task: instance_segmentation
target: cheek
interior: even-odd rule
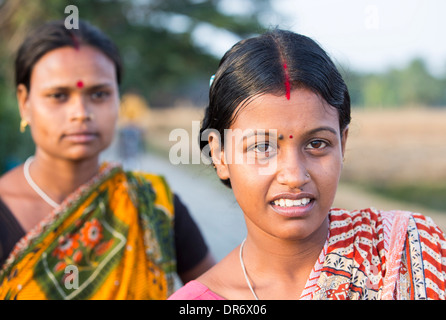
[[[118,108],[105,108],[100,110],[97,114],[97,119],[96,121],[98,126],[104,135],[113,135],[117,121],[118,117]]]
[[[321,195],[329,199],[334,198],[341,174],[342,168],[342,163],[341,158],[336,156],[319,162],[318,164],[313,166],[309,171],[312,178],[316,184],[319,191]]]
[[[47,110],[47,108],[37,106],[33,106],[31,114],[31,123],[30,125],[33,138],[36,142],[42,138],[47,138],[51,139],[59,137],[60,128],[62,127],[63,117],[60,112],[52,111]]]
[[[270,177],[266,175],[262,175],[258,174],[258,167],[254,165],[229,165],[229,175],[234,195],[236,199],[243,211],[250,210],[264,206],[266,197],[267,196],[271,181]]]

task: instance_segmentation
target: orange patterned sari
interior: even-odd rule
[[[118,166],[104,164],[98,175],[71,195],[43,221],[23,238],[18,243],[0,272],[0,299],[167,299],[173,288],[173,275],[175,271],[175,257],[173,231],[173,196],[162,177],[148,174],[125,172]]]

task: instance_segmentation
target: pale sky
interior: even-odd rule
[[[272,13],[266,14],[263,20],[269,25],[291,30],[308,36],[316,40],[329,53],[333,60],[355,70],[370,71],[384,71],[388,66],[402,67],[415,57],[421,57],[425,59],[432,73],[439,75],[446,75],[446,1],[442,0],[291,0],[271,0],[273,7],[280,15]],[[220,56],[238,40],[222,32],[217,35],[215,31],[210,32],[209,45],[213,46],[212,52]],[[243,0],[226,0],[228,11],[243,11]],[[204,30],[200,38],[207,37]]]

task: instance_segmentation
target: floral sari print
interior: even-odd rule
[[[166,299],[173,291],[173,275],[176,269],[173,230],[173,196],[163,178],[155,175],[139,173],[125,172],[118,166],[104,163],[98,175],[71,195],[46,219],[19,241],[0,272],[0,299]]]

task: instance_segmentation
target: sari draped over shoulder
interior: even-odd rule
[[[372,208],[362,210],[348,211],[334,208],[330,212],[330,234],[323,263],[317,273],[317,277],[308,299],[369,299],[392,300],[446,299],[446,242],[445,235],[431,219],[420,214],[401,211],[381,211]]]
[[[143,173],[125,172],[119,166],[105,163],[101,167],[99,174],[72,194],[43,221],[19,241],[0,272],[0,299],[166,299],[172,292],[176,267],[173,228],[174,211],[173,206],[173,195],[162,177]]]

